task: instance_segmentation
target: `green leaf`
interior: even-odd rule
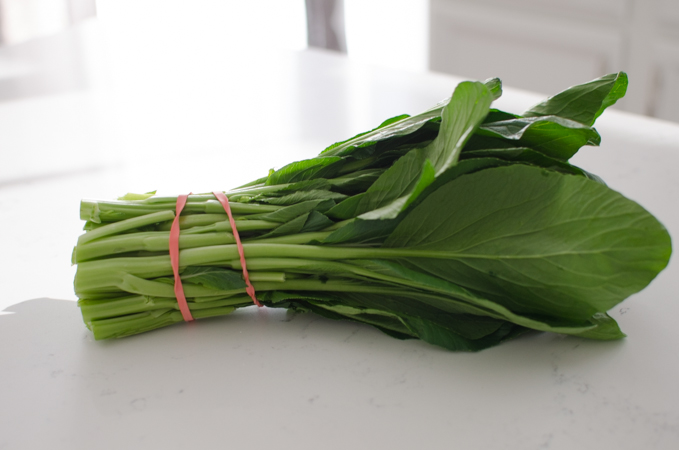
[[[383,242],[392,232],[409,209],[414,207],[436,189],[452,180],[465,174],[474,172],[488,168],[512,164],[496,158],[477,158],[460,161],[454,166],[437,178],[425,188],[419,196],[415,195],[408,197],[408,205],[399,216],[390,219],[372,220],[365,220],[361,217],[356,218],[349,223],[335,231],[324,240],[324,244],[374,244]],[[355,213],[353,209],[360,200],[360,193],[352,202],[345,205],[346,210],[341,210],[339,206],[328,211],[328,216],[332,212],[337,214],[344,213],[350,218]],[[344,201],[348,202],[351,198]]]
[[[402,284],[406,286],[429,291],[435,293],[441,293],[474,305],[470,307],[464,305],[460,305],[459,301],[453,302],[437,299],[435,303],[425,302],[447,312],[456,313],[474,313],[478,314],[488,312],[478,308],[477,300],[483,300],[482,298],[462,287],[450,282],[421,271],[414,270],[396,262],[384,260],[367,259],[363,260],[352,260],[347,262],[379,274],[403,280]]]
[[[461,157],[465,159],[487,157],[498,158],[507,161],[522,162],[564,173],[583,176],[594,180],[601,183],[604,183],[600,178],[566,162],[558,159],[549,157],[541,153],[526,147],[515,147],[513,148],[504,148],[466,151],[462,153]]]
[[[318,157],[306,160],[294,162],[270,174],[266,181],[266,185],[273,185],[297,182],[311,179],[316,177],[319,172],[326,167],[343,159],[335,156],[327,156],[325,157]]]
[[[502,81],[498,78],[491,78],[484,81],[484,83],[490,92],[494,101],[500,98],[503,92],[502,89]]]
[[[399,221],[398,219],[372,220],[367,220],[355,219],[335,231],[322,241],[323,244],[346,244],[350,243],[357,244],[374,244],[383,242],[385,238],[392,233]]]
[[[507,322],[503,323],[491,334],[475,339],[471,338],[467,338],[459,334],[459,328],[453,325],[467,324],[467,328],[472,328],[479,325],[480,321],[468,322],[461,320],[451,326],[451,324],[442,324],[429,320],[416,317],[409,317],[405,316],[403,320],[409,329],[415,333],[421,340],[454,351],[479,351],[497,345],[503,341],[511,338],[526,330],[513,324]]]
[[[624,338],[626,336],[620,329],[616,321],[607,314],[605,313],[596,313],[589,319],[590,323],[597,326],[595,328],[579,333],[573,334],[579,337],[601,340],[612,340]]]
[[[384,121],[377,127],[371,130],[357,134],[351,138],[333,144],[326,148],[322,153],[325,153],[342,146],[347,143],[351,141],[357,141],[361,137],[368,134],[385,127],[408,118],[411,116],[404,114],[402,115],[396,116],[388,119]]]
[[[601,138],[595,129],[571,120],[555,116],[546,116],[543,117],[520,118],[484,124],[480,127],[478,133],[482,135],[514,141],[520,146],[525,146],[541,152],[551,157],[566,160],[570,159],[583,145],[599,145]]]
[[[430,160],[435,170],[435,176],[439,175],[457,163],[461,151],[467,141],[482,122],[488,114],[490,105],[493,99],[491,93],[483,83],[475,82],[463,82],[457,86],[450,101],[442,113],[442,121],[439,133],[435,140],[425,148],[426,158]]]
[[[367,270],[401,280],[401,285],[420,290],[429,291],[429,294],[414,292],[402,293],[410,299],[412,307],[419,308],[426,305],[448,313],[478,316],[485,316],[508,321],[520,326],[540,331],[545,331],[582,336],[586,333],[588,337],[599,339],[614,339],[622,337],[617,324],[599,320],[589,319],[585,321],[567,321],[561,318],[554,319],[542,316],[539,320],[512,312],[506,308],[460,286],[435,276],[391,261],[377,260],[355,260],[350,262]]]
[[[281,236],[300,233],[304,227],[310,215],[310,212],[307,212],[281,225],[269,232],[259,237],[260,238],[264,239]]]
[[[326,228],[334,224],[330,219],[323,214],[317,211],[311,211],[303,227],[300,232],[309,232],[321,230]]]
[[[326,300],[321,303],[313,301],[311,303],[350,319],[393,329],[413,335],[427,342],[457,351],[476,351],[498,344],[515,326],[504,321],[488,317],[466,314],[452,314],[419,304],[415,304],[408,297],[391,295],[344,293],[340,299],[330,303]],[[401,328],[404,324],[406,329]]]
[[[281,236],[297,234],[321,230],[330,226],[334,223],[323,214],[315,210],[310,210],[312,211],[300,215],[293,219],[281,225],[269,232],[263,235],[258,237],[258,239],[266,239]]]
[[[359,148],[376,145],[379,142],[386,142],[390,140],[396,140],[401,137],[410,135],[423,128],[425,124],[433,120],[438,120],[440,116],[444,104],[439,104],[433,108],[416,116],[409,117],[390,123],[384,127],[380,127],[369,132],[361,134],[351,139],[330,147],[322,152],[321,155],[328,156],[345,156],[352,155]]]
[[[483,158],[471,158],[458,161],[458,163],[436,178],[434,182],[427,187],[420,196],[411,203],[409,210],[410,210],[426,199],[430,194],[451,181],[461,176],[494,167],[504,166],[513,164],[514,163],[497,158],[485,157]],[[401,217],[406,214],[411,214],[407,210]]]
[[[254,200],[260,203],[273,204],[271,205],[293,206],[302,202],[318,200],[328,200],[339,201],[348,197],[343,194],[326,190],[303,190],[279,197],[261,196],[256,197]]]
[[[524,113],[523,117],[546,116],[558,116],[591,126],[606,108],[614,104],[625,95],[628,83],[627,73],[620,72],[610,74],[584,84],[574,86],[560,93],[533,107]]]
[[[252,215],[247,218],[250,219],[266,220],[266,221],[282,223],[288,222],[301,215],[316,210],[320,212],[324,212],[333,207],[336,203],[332,200],[310,200],[291,205],[273,212],[259,215]]]
[[[268,302],[274,304],[294,300],[310,300],[325,301],[332,297],[327,294],[321,294],[305,292],[289,292],[277,290],[275,291],[264,291],[257,294],[258,300]]]
[[[466,152],[470,151],[479,150],[503,148],[512,148],[517,147],[518,144],[514,141],[503,139],[499,137],[493,137],[477,134],[476,133],[471,137],[463,149],[461,156]]]
[[[312,301],[305,301],[303,302],[292,302],[291,305],[296,310],[300,309],[314,312],[314,313],[327,318],[335,320],[347,320],[370,325],[390,336],[399,339],[411,339],[415,337],[398,316],[379,310],[370,310],[354,308],[345,305],[337,304],[320,303]]]
[[[181,278],[183,282],[200,285],[209,289],[222,290],[229,290],[244,289],[246,285],[242,277],[242,273],[220,267],[204,266],[189,266],[181,274]]]
[[[365,220],[377,220],[394,219],[419,197],[418,196],[435,180],[435,170],[429,160],[425,160],[418,178],[414,180],[414,183],[402,192],[404,194],[385,205],[360,215],[358,219]]]
[[[452,99],[446,99],[427,111],[415,116],[402,116],[386,121],[379,127],[366,133],[362,133],[348,140],[332,145],[322,152],[323,156],[355,156],[358,149],[372,148],[369,153],[375,152],[379,144],[383,147],[381,151],[385,151],[403,144],[421,142],[429,139],[430,132],[426,125],[436,123],[441,120],[442,111]],[[500,79],[495,78],[487,80],[485,85],[477,82],[466,82],[470,84],[483,86],[487,94],[488,104],[501,95],[502,91]],[[469,87],[462,87],[463,92]]]
[[[311,180],[306,180],[291,184],[281,188],[282,189],[272,192],[268,192],[267,195],[277,194],[277,196],[281,196],[286,195],[293,192],[303,191],[320,190],[326,190],[330,189],[331,185],[329,181],[325,179],[315,179]]]
[[[520,116],[493,108],[491,108],[483,123],[488,123],[500,121],[516,119],[520,117]]]
[[[365,193],[349,198],[329,211],[329,216],[343,219],[347,219],[390,205],[401,198],[403,199],[397,207],[392,207],[392,214],[385,213],[378,218],[394,218],[406,206],[406,202],[413,193],[418,193],[434,180],[433,169],[425,159],[425,152],[419,149],[414,149],[398,160],[375,181]]]
[[[664,227],[651,215],[638,205],[604,186],[582,177],[571,176],[520,164],[484,170],[457,178],[430,195],[408,214],[386,241],[384,247],[401,247],[419,251],[419,256],[407,259],[418,269],[466,288],[517,313],[577,320],[586,320],[596,313],[606,311],[647,285],[667,264],[671,250],[670,238]]]
[[[379,178],[384,171],[384,169],[369,169],[355,172],[334,179],[328,180],[331,185],[333,190],[346,194],[352,195],[364,192]]]
[[[487,87],[481,83],[466,82],[458,85],[450,101],[443,111],[443,118],[438,137],[424,149],[413,149],[399,159],[377,179],[363,195],[349,199],[346,205],[341,204],[329,213],[333,217],[345,219],[359,215],[361,220],[375,220],[394,219],[412,203],[426,187],[432,183],[436,177],[455,164],[465,143],[487,114],[492,97]]]
[[[366,203],[362,200],[367,196],[365,192],[346,198],[327,212],[327,216],[339,220],[345,220],[353,218],[359,215],[363,204]]]

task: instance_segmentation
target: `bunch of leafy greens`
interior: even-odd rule
[[[374,129],[328,147],[316,158],[295,162],[227,193],[243,241],[247,263],[259,300],[268,307],[281,307],[370,324],[398,339],[416,338],[453,350],[482,350],[533,329],[604,340],[625,336],[606,311],[645,286],[667,265],[671,251],[671,239],[663,226],[643,208],[609,188],[597,177],[567,162],[584,145],[599,145],[600,137],[592,125],[602,111],[624,95],[628,77],[620,72],[568,89],[518,116],[491,108],[491,102],[501,94],[500,80],[459,83],[451,98],[418,115],[393,117]],[[78,265],[75,286],[84,320],[97,339],[127,336],[183,321],[174,294],[168,246],[169,228],[174,215],[176,197],[129,194],[115,201],[81,201],[81,216],[87,223],[72,256]],[[245,291],[237,249],[223,207],[210,195],[191,195],[181,217],[180,256],[181,279],[194,318],[223,315],[253,304]]]

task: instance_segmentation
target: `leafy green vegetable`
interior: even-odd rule
[[[442,113],[442,119],[441,128],[437,137],[425,148],[426,156],[432,164],[435,170],[435,175],[438,176],[457,163],[464,144],[478,127],[488,114],[492,98],[490,91],[484,84],[476,82],[462,82],[456,89],[450,101]]]
[[[483,124],[478,131],[479,135],[493,137],[516,142],[520,146],[530,147],[551,157],[568,160],[584,145],[600,145],[600,137],[596,130],[574,121],[554,116],[546,116],[530,118],[519,118]]]
[[[523,117],[550,116],[557,116],[591,126],[607,107],[611,106],[625,95],[628,84],[628,78],[626,73],[620,72],[607,75],[584,84],[572,87],[552,97],[523,113]]]
[[[295,162],[227,193],[236,219],[250,274],[260,302],[269,307],[286,308],[369,324],[398,339],[418,339],[456,351],[479,351],[534,330],[605,340],[625,337],[607,311],[648,284],[668,263],[672,245],[666,229],[642,207],[609,188],[596,176],[567,162],[582,146],[599,144],[600,136],[592,126],[598,115],[624,95],[628,80],[623,72],[567,89],[519,116],[491,108],[491,102],[502,94],[499,79],[461,83],[449,99],[422,114],[392,117],[376,128],[326,148],[318,157]],[[97,339],[127,336],[183,321],[174,294],[168,238],[177,198],[148,194],[127,194],[116,201],[82,201],[81,216],[87,223],[72,256],[78,267],[74,285],[85,322]],[[253,302],[246,294],[241,264],[229,221],[213,195],[191,195],[180,221],[180,274],[193,318],[228,314]]]
[[[556,315],[571,319],[585,319],[597,312],[607,311],[628,296],[646,286],[669,258],[670,241],[666,230],[647,212],[635,203],[602,185],[582,177],[564,176],[558,173],[521,164],[485,170],[458,178],[430,195],[402,221],[383,246],[433,251],[451,255],[444,262],[439,258],[408,258],[410,263],[422,270],[480,293],[488,298],[517,312],[542,316]],[[646,240],[647,246],[636,245]],[[439,208],[445,202],[447,208]]]

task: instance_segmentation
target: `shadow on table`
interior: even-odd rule
[[[471,354],[449,352],[419,341],[399,341],[361,324],[334,321],[311,314],[292,314],[282,310],[250,307],[240,310],[229,316],[176,325],[144,334],[111,341],[95,341],[83,323],[76,302],[43,298],[22,302],[7,309],[11,314],[0,315],[1,360],[21,360],[21,365],[13,366],[14,376],[21,377],[21,371],[31,369],[34,378],[60,384],[87,402],[93,402],[99,413],[117,415],[152,409],[186,411],[237,406],[253,413],[271,403],[306,408],[321,398],[336,404],[367,401],[382,392],[387,403],[413,390],[455,390],[464,386],[469,395],[488,396],[498,401],[523,389],[533,389],[530,383],[571,383],[571,389],[577,388],[582,370],[594,368],[617,355],[625,344],[596,342],[545,334],[528,336],[479,353]],[[340,395],[342,385],[351,388]]]

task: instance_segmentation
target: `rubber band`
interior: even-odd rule
[[[246,284],[246,292],[252,299],[255,305],[259,307],[263,306],[257,299],[255,295],[255,290],[250,281],[245,259],[243,246],[240,239],[232,213],[230,208],[228,199],[225,194],[221,192],[213,191],[213,193],[217,199],[221,204],[226,212],[229,220],[236,243],[241,263],[244,280]]]
[[[169,250],[172,268],[175,281],[174,286],[174,290],[178,305],[184,320],[189,322],[194,320],[191,314],[184,292],[183,287],[179,273],[179,244],[180,228],[179,221],[180,215],[188,199],[188,195],[181,195],[177,197],[175,217],[171,226],[169,242]]]

